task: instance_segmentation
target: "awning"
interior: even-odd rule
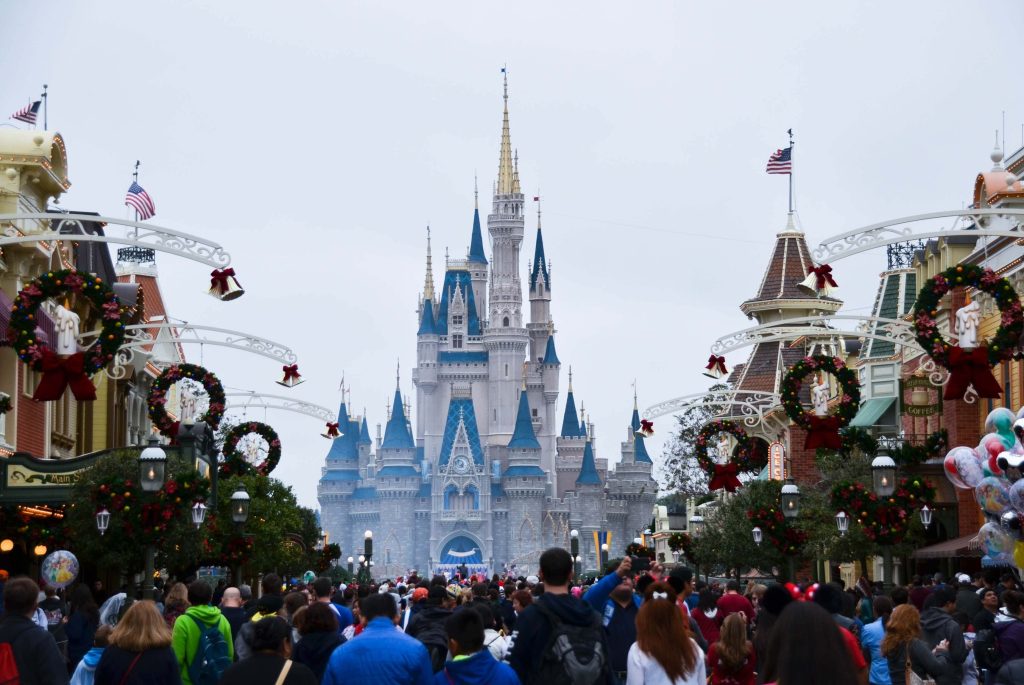
[[[913,551],[912,557],[919,559],[978,557],[983,556],[977,538],[977,533],[955,538]]]
[[[890,397],[886,398],[872,398],[862,403],[858,412],[849,425],[853,427],[867,428],[875,425],[878,420],[882,415],[895,401],[896,397]]]

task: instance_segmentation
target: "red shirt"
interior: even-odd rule
[[[867,663],[857,640],[848,630],[839,626],[844,642],[854,664],[856,670],[861,670],[867,668]]]
[[[748,625],[753,623],[755,617],[755,613],[752,604],[744,596],[737,593],[727,593],[717,600],[718,613],[715,618],[716,623],[721,626],[726,617],[734,613],[742,613],[746,616]]]
[[[710,685],[754,685],[755,679],[756,656],[754,650],[748,647],[748,655],[746,661],[738,672],[726,673],[723,666],[719,662],[715,643],[711,643],[707,657],[707,662],[711,670],[711,676]]]
[[[718,625],[715,620],[709,617],[701,610],[697,609],[691,614],[700,629],[705,640],[708,644],[712,644],[720,639],[720,630]]]

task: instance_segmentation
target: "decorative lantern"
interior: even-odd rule
[[[97,528],[101,536],[104,535],[109,526],[111,514],[105,507],[98,511],[95,516]]]
[[[920,518],[922,523],[927,530],[929,528],[932,521],[933,511],[925,504],[920,511]]]
[[[8,538],[0,541],[0,552],[7,553],[13,550],[14,546],[14,541]]]
[[[240,525],[248,521],[251,499],[244,487],[240,486],[231,496],[231,517],[233,522]]]
[[[755,526],[752,530],[753,539],[756,545],[761,546],[763,539],[763,532],[761,528]]]
[[[571,555],[575,558],[579,556],[579,531],[575,529],[570,531],[570,537]]]
[[[801,494],[799,489],[792,479],[788,479],[781,489],[780,500],[783,514],[785,518],[792,519],[799,516]]]
[[[849,516],[843,511],[841,511],[836,514],[835,519],[838,531],[841,536],[845,536],[849,527]]]
[[[367,558],[371,558],[373,553],[373,534],[371,530],[366,530],[364,533],[364,554]]]
[[[873,459],[871,465],[874,493],[880,497],[887,497],[893,494],[895,487],[896,465],[894,460],[889,455],[879,455]]]
[[[35,546],[33,551],[35,555],[41,557],[47,554],[47,546],[40,544]]]
[[[150,438],[148,446],[139,454],[140,476],[141,487],[144,492],[157,492],[163,487],[167,460],[167,456],[164,450],[160,447],[156,438]]]
[[[198,529],[200,528],[205,519],[207,508],[203,502],[196,502],[193,506],[191,512],[193,525]]]
[[[690,518],[689,522],[691,530],[691,533],[694,538],[698,538],[702,533],[704,525],[704,518],[700,515],[695,515]]]

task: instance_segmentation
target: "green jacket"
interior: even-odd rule
[[[183,685],[192,685],[189,675],[189,666],[192,662],[198,649],[200,632],[198,626],[189,616],[210,627],[218,624],[219,630],[228,646],[229,658],[234,659],[234,649],[230,624],[217,607],[207,605],[189,607],[186,612],[175,620],[172,636],[172,648],[176,656],[180,669],[180,674]]]

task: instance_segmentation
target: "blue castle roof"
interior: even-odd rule
[[[358,444],[363,445],[372,445],[372,441],[369,433],[368,426],[365,416],[364,416],[361,423],[358,441]]]
[[[517,465],[508,467],[504,472],[503,477],[546,477],[545,472],[539,466],[533,465]]]
[[[353,492],[352,497],[353,500],[368,500],[377,499],[377,495],[376,488],[371,486],[357,487]]]
[[[530,279],[530,289],[535,290],[538,278],[542,275],[545,286],[550,288],[550,278],[544,251],[541,228],[538,226],[537,233],[535,252]]]
[[[526,391],[521,391],[517,417],[513,435],[508,445],[508,449],[540,449],[540,445],[537,439],[532,425],[530,409]]]
[[[581,416],[579,428],[579,437],[584,438],[588,438],[588,433],[586,423]]]
[[[602,483],[600,476],[597,470],[591,442],[588,440],[585,445],[581,470],[576,480],[576,485],[601,485]]]
[[[554,339],[554,335],[549,335],[543,360],[543,364],[559,365],[560,363],[556,352]]]
[[[377,477],[419,477],[420,473],[415,467],[407,465],[401,465],[397,466],[393,465],[381,468],[377,473]]]
[[[646,449],[644,437],[635,433],[640,429],[641,425],[638,409],[634,408],[631,420],[631,425],[634,435],[634,461],[642,463],[653,463]]]
[[[330,469],[321,477],[320,482],[358,481],[362,479],[358,471],[353,469]]]
[[[447,465],[457,436],[460,424],[464,426],[470,450],[474,463],[480,466],[484,466],[484,458],[481,446],[478,426],[473,403],[471,398],[454,398],[450,400],[438,463],[442,466]]]
[[[474,209],[474,213],[472,233],[468,261],[487,265],[488,262],[484,253],[484,247],[482,237],[480,218],[478,209]]]
[[[462,269],[451,269],[446,272],[442,289],[442,294],[440,304],[434,319],[434,330],[437,335],[448,335],[448,311],[450,295],[457,285],[462,289],[466,302],[468,319],[467,332],[469,336],[477,336],[482,335],[469,271]]]
[[[409,427],[404,412],[404,408],[400,390],[396,388],[391,416],[387,424],[381,449],[404,449],[415,450],[415,444],[409,431]]]
[[[417,335],[435,335],[436,333],[432,300],[426,298],[423,303],[423,309],[420,324]]]
[[[326,458],[328,462],[339,460],[358,460],[358,451],[357,444],[358,430],[352,431],[352,422],[348,414],[346,405],[343,401],[340,405],[337,421],[339,428],[343,435],[333,440]]]
[[[561,437],[566,438],[573,438],[580,437],[578,418],[578,413],[575,404],[574,395],[571,389],[567,392],[567,397],[561,432]]]

